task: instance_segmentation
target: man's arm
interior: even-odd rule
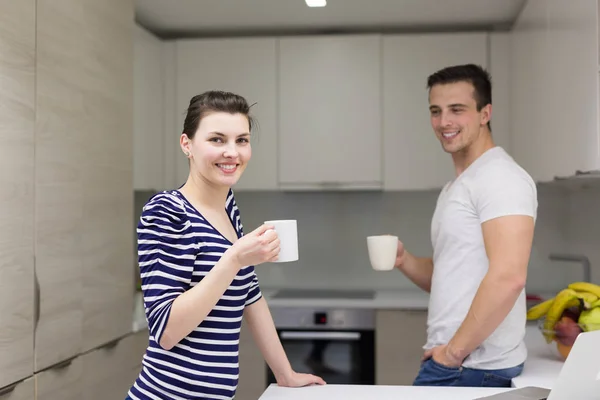
[[[489,262],[489,269],[481,283],[466,317],[456,333],[449,343],[447,351],[453,359],[462,361],[488,337],[500,324],[512,309],[526,282],[527,270],[534,234],[534,220],[531,216],[517,215],[510,215],[489,220],[482,224],[482,230],[485,247]]]
[[[297,387],[313,384],[325,384],[322,378],[308,374],[301,374],[294,372],[286,355],[277,333],[272,317],[265,299],[262,298],[245,308],[244,314],[253,337],[263,356],[273,373],[279,386]]]
[[[395,267],[405,274],[411,281],[423,290],[429,293],[430,292],[433,269],[433,262],[432,258],[416,257],[411,254],[403,248],[403,244],[399,243],[399,253],[404,253],[399,255]]]

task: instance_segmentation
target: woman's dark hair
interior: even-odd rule
[[[254,129],[256,122],[250,114],[250,107],[244,97],[230,92],[211,90],[192,97],[189,104],[184,122],[183,131],[190,139],[193,139],[202,118],[214,112],[223,112],[233,114],[242,114],[246,116],[249,122],[250,132]]]

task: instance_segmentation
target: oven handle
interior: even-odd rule
[[[360,340],[361,336],[360,332],[342,332],[320,331],[280,331],[280,339],[299,340]]]

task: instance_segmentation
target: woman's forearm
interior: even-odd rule
[[[241,267],[234,256],[226,252],[206,276],[195,286],[177,297],[172,304],[170,314],[163,334],[160,340],[160,346],[168,351],[192,332],[207,316],[227,289],[237,274]]]
[[[265,299],[262,298],[246,308],[244,315],[254,339],[263,356],[273,373],[278,383],[285,385],[287,380],[293,371],[277,333],[272,317]]]

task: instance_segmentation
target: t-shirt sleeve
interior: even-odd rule
[[[249,306],[259,300],[262,296],[257,275],[256,275],[254,267],[251,267],[251,279],[250,286],[246,300],[245,306]]]
[[[144,208],[137,228],[138,242],[138,257],[146,316],[148,323],[150,335],[159,344],[168,321],[172,305],[175,299],[189,288],[192,276],[196,254],[196,249],[189,232],[191,224],[187,218],[183,206],[176,199],[165,194],[159,194],[149,201]]]
[[[526,172],[516,165],[504,162],[498,162],[488,166],[477,175],[472,189],[474,193],[474,205],[482,223],[495,218],[511,215],[523,215],[530,216],[536,219],[537,215],[537,189],[534,181]]]

